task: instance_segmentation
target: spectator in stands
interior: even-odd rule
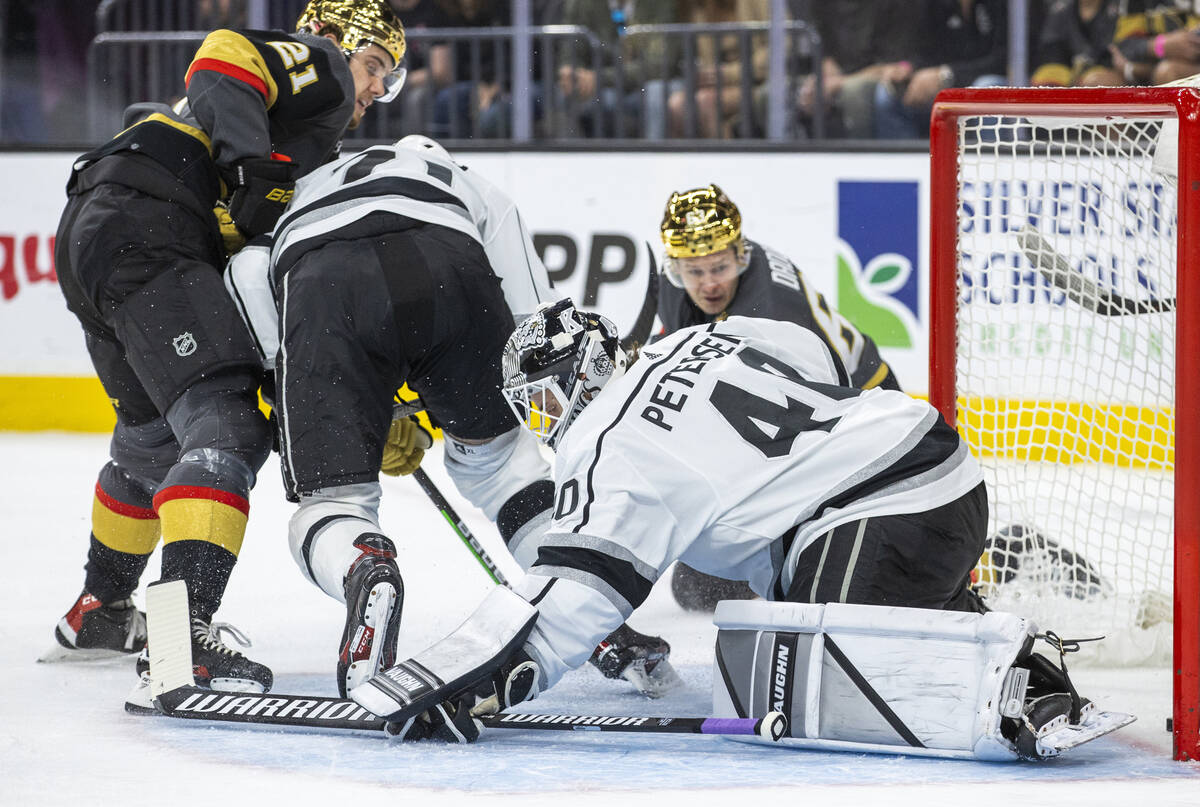
[[[700,36],[696,40],[697,68],[694,96],[689,98],[686,88],[677,90],[667,99],[671,134],[675,137],[691,136],[693,132],[689,130],[689,105],[694,116],[699,136],[705,138],[727,138],[734,135],[735,123],[740,119],[743,124],[739,133],[745,136],[751,134],[752,115],[741,115],[742,109],[753,109],[753,92],[765,82],[769,55],[765,33],[751,36],[751,57],[749,66],[743,60],[742,38],[738,35]],[[686,6],[682,21],[699,25],[738,22],[765,22],[770,20],[770,0],[697,0]]]
[[[829,124],[827,134],[832,137],[870,138],[874,134],[873,111],[875,87],[879,81],[895,81],[911,75],[911,56],[918,51],[920,17],[913,13],[911,0],[821,0],[811,5],[807,15],[822,37],[823,57],[820,67],[823,86],[822,97],[818,99],[815,75],[809,75],[801,84],[798,101],[802,124],[811,128],[815,115],[824,115]]]
[[[498,67],[498,49],[504,47],[504,42],[486,38],[482,40],[461,39],[447,43],[448,48],[431,61],[435,85],[442,88],[436,91],[429,133],[434,138],[465,138],[483,129],[482,118],[498,99],[502,88]],[[511,8],[509,0],[436,0],[444,15],[442,27],[481,29],[509,25],[511,21]],[[505,51],[506,73],[511,69],[511,61]]]
[[[438,75],[444,83],[450,80],[453,45],[447,43],[435,44],[412,34],[431,28],[447,27],[449,23],[445,10],[439,0],[388,0],[405,28],[407,47],[405,58],[407,73],[404,89],[398,99],[401,114],[399,124],[393,123],[389,136],[424,132],[432,115],[433,93],[442,86],[435,81],[434,63],[440,66]]]
[[[998,86],[1006,83],[1008,23],[1006,0],[924,0],[919,5],[919,13],[923,16],[921,46],[909,75],[900,78],[901,70],[893,71],[891,80],[880,80],[875,88],[874,137],[885,139],[923,138],[928,136],[929,116],[935,96],[943,88],[954,86]]]
[[[1125,83],[1124,75],[1114,67],[1111,49],[1118,23],[1130,0],[1054,0],[1049,5],[1035,53],[1035,68],[1031,81],[1036,86],[1117,86]]]
[[[247,23],[247,0],[196,0],[196,27],[200,30],[211,30],[223,28],[244,28]]]
[[[1114,69],[1122,76],[1125,84],[1161,84],[1200,73],[1200,18],[1192,7],[1181,8],[1175,3],[1159,3],[1142,13],[1127,14],[1118,21],[1114,43],[1109,47]]]
[[[79,102],[81,89],[88,86],[87,53],[89,44],[96,34],[96,10],[101,0],[42,0],[35,5],[38,59],[41,89],[41,104],[49,142],[80,144],[87,140],[87,105]]]
[[[666,133],[666,100],[669,93],[684,86],[682,80],[674,77],[682,67],[678,37],[657,34],[626,36],[626,29],[633,25],[658,25],[680,22],[676,3],[651,0],[565,0],[562,23],[587,28],[600,40],[600,71],[593,69],[591,49],[580,44],[571,52],[572,58],[557,69],[557,87],[562,96],[566,122],[555,134],[567,133],[579,126],[590,136],[611,136],[617,132],[616,117],[622,115],[621,131],[627,136],[637,134],[640,120],[640,134],[647,139],[662,139]]]

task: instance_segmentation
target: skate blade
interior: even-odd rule
[[[125,711],[132,714],[145,715],[151,715],[159,713],[153,701],[152,682],[148,672],[140,675],[138,681],[130,691],[125,700]]]
[[[36,659],[38,663],[89,663],[136,657],[137,653],[103,648],[68,648],[56,643]]]
[[[1115,712],[1095,712],[1088,716],[1081,725],[1067,725],[1049,732],[1037,740],[1038,754],[1045,757],[1052,757],[1121,728],[1135,721],[1136,717],[1128,714]]]
[[[372,645],[368,658],[351,662],[346,671],[346,692],[366,682],[380,671],[380,657],[386,637],[386,627],[398,600],[397,593],[392,585],[384,583],[375,588],[371,593],[362,619],[366,626],[373,630]]]
[[[656,664],[650,672],[646,671],[644,660],[636,661],[628,665],[621,674],[627,680],[643,695],[652,699],[661,698],[670,692],[683,686],[683,681],[667,660],[663,659]]]

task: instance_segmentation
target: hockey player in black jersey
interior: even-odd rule
[[[901,389],[894,373],[880,355],[875,343],[829,305],[823,294],[811,288],[798,268],[784,255],[763,244],[743,237],[741,211],[717,185],[671,193],[659,228],[665,252],[658,296],[658,314],[667,335],[687,326],[703,324],[738,315],[790,321],[816,334],[850,368],[852,385],[861,388]],[[676,566],[672,579],[672,590],[677,602],[687,609],[711,611],[719,600],[753,597],[746,585],[705,575],[682,563]]]
[[[336,156],[345,130],[356,125],[373,101],[390,99],[403,83],[404,30],[385,0],[312,0],[298,21],[296,32],[216,30],[204,39],[183,78],[187,95],[174,106],[144,111],[111,141],[77,159],[67,187],[68,201],[57,232],[56,267],[68,307],[80,319],[91,359],[118,416],[107,462],[95,487],[91,535],[83,591],[56,628],[54,659],[137,653],[145,644],[145,623],[131,599],[151,552],[163,540],[161,579],[186,581],[192,609],[193,652],[198,685],[263,692],[272,685],[271,671],[224,645],[213,621],[245,535],[249,493],[272,445],[271,431],[257,404],[262,364],[221,281],[226,254],[244,239],[270,231],[292,197],[295,180]]]

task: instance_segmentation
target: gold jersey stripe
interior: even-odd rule
[[[189,83],[193,73],[197,68],[215,70],[243,81],[261,92],[265,89],[266,109],[272,109],[278,97],[278,87],[261,53],[246,37],[234,31],[222,29],[208,35],[196,53],[187,73],[185,84]]]

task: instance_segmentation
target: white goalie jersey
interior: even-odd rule
[[[723,322],[683,329],[648,347],[625,376],[609,384],[566,433],[555,460],[556,504],[551,528],[520,553],[537,557],[520,593],[539,599],[540,617],[531,640],[551,684],[564,669],[584,661],[597,640],[619,625],[647,595],[660,574],[677,558],[704,572],[748,581],[755,593],[779,600],[788,589],[801,551],[834,526],[869,516],[921,512],[947,504],[980,485],[983,475],[964,445],[930,405],[897,391],[850,388],[845,368],[813,333],[787,322],[733,316]],[[580,637],[573,624],[595,624],[594,636]],[[543,591],[546,575],[557,579],[549,591]]]

